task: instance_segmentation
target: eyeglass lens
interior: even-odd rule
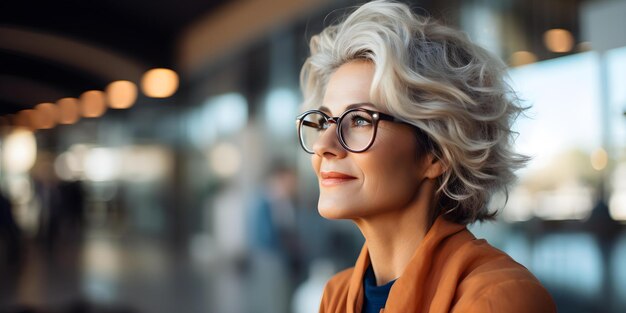
[[[340,118],[339,132],[341,137],[339,140],[343,142],[348,149],[355,151],[359,151],[363,150],[368,146],[375,133],[373,117],[368,112],[358,111],[349,111]],[[315,144],[326,129],[331,126],[327,119],[323,114],[316,112],[312,112],[303,117],[304,120],[301,127],[301,140],[307,151],[312,151]]]

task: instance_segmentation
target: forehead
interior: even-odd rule
[[[356,104],[367,104],[372,102],[370,98],[370,91],[375,69],[373,63],[366,61],[352,61],[342,65],[330,76],[320,108],[334,115],[338,115],[347,110],[349,106],[353,106]],[[362,105],[368,107],[375,108],[375,105]]]

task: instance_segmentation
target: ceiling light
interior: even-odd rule
[[[59,118],[58,120],[59,124],[65,124],[67,125],[76,123],[80,119],[79,108],[79,103],[77,98],[71,98],[67,97],[69,98],[64,98],[57,101],[57,105],[59,109]]]
[[[177,91],[179,84],[179,78],[176,72],[172,70],[163,68],[156,68],[148,71],[143,75],[141,82],[141,87],[144,94],[149,97],[158,98],[164,98],[172,96]]]
[[[137,99],[137,86],[132,82],[124,80],[119,80],[121,81],[116,81],[109,84],[106,89],[106,96],[108,103],[111,108],[118,109],[125,109],[129,108],[134,105],[134,104]]]
[[[102,116],[106,110],[105,96],[104,92],[97,90],[91,90],[83,93],[80,98],[81,108],[81,116],[88,118],[94,118]]]
[[[571,51],[574,45],[574,39],[572,34],[568,30],[562,29],[552,29],[545,32],[543,37],[544,43],[548,50],[553,52],[560,53],[565,53]]]
[[[38,126],[39,129],[49,129],[54,127],[57,123],[59,116],[59,108],[52,103],[41,103],[37,105],[36,104],[35,109],[38,113],[39,118],[40,122]]]

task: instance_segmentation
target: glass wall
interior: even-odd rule
[[[33,132],[3,128],[0,146],[3,200],[0,251],[0,311],[15,312],[28,309],[38,312],[100,311],[125,312],[317,312],[321,292],[329,276],[353,264],[365,239],[350,221],[327,221],[317,214],[317,181],[310,168],[310,158],[298,145],[294,124],[301,100],[298,79],[300,67],[308,54],[307,40],[341,15],[351,1],[339,1],[276,26],[217,59],[192,76],[183,76],[176,95],[159,100],[140,95],[132,108],[110,109],[101,117]],[[497,222],[472,225],[470,229],[529,268],[553,294],[560,312],[619,312],[626,304],[626,197],[626,48],[614,48],[602,53],[590,48],[580,35],[581,23],[576,14],[589,2],[565,1],[458,1],[412,1],[414,9],[428,13],[466,31],[470,37],[509,63],[510,83],[528,110],[517,120],[516,150],[533,158],[527,167],[518,172],[519,180],[512,190]],[[543,42],[551,29],[567,29],[574,42],[563,52]],[[505,198],[495,198],[491,205],[502,208]]]

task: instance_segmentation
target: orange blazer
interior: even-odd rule
[[[495,312],[518,313],[526,312],[531,313],[556,312],[556,307],[550,295],[535,277],[524,267],[503,252],[491,246],[484,240],[477,240],[464,225],[456,224],[439,217],[435,222],[416,251],[403,273],[392,286],[385,308],[380,313],[397,313],[417,312],[421,313],[468,312],[484,313]],[[320,307],[320,313],[361,313],[364,294],[362,284],[364,275],[370,263],[366,242],[354,267],[340,272],[330,279],[325,288]]]

